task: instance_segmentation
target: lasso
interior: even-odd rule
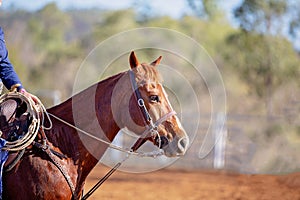
[[[27,97],[24,94],[14,91],[5,94],[0,97],[0,104],[9,99],[20,99],[24,102],[26,103],[27,109],[25,112],[29,114],[31,118],[31,123],[28,128],[28,132],[23,135],[20,135],[16,140],[10,141],[6,141],[6,143],[2,150],[13,151],[19,151],[24,149],[30,145],[31,145],[34,140],[36,137],[40,127],[41,123],[43,120],[43,115],[40,114],[43,113],[43,109],[45,109],[37,98],[38,103],[35,103],[32,99]]]

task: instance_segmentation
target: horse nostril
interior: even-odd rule
[[[161,147],[163,147],[167,145],[168,145],[169,142],[167,137],[163,136],[161,138]]]
[[[163,136],[159,136],[161,137],[156,137],[155,140],[156,144],[161,148],[166,147],[164,146],[168,145],[169,141],[167,137]]]
[[[185,138],[181,138],[178,142],[178,148],[179,148],[181,152],[185,152],[186,148],[188,144],[188,139],[184,137]]]

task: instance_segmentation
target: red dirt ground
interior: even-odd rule
[[[164,200],[198,200],[202,199],[207,200],[295,200],[300,200],[300,173],[274,176],[270,175],[244,175],[225,172],[209,171],[186,171],[180,170],[166,169],[164,170],[142,174],[137,174],[117,172],[110,177],[89,199],[92,200],[128,200],[136,199],[151,200],[155,199]],[[92,172],[88,178],[85,189],[86,192],[90,188],[105,174],[108,169],[99,164]]]

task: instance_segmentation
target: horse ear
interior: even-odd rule
[[[131,68],[132,69],[133,69],[140,65],[138,60],[137,59],[135,54],[133,50],[130,55],[129,60]]]
[[[156,59],[156,60],[151,63],[151,65],[155,67],[155,66],[159,65],[160,62],[162,58],[162,56],[160,56],[160,57]]]

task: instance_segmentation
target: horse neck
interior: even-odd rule
[[[96,137],[106,141],[111,142],[117,134],[121,127],[116,122],[113,117],[115,117],[112,112],[111,100],[113,93],[125,93],[121,91],[124,88],[115,89],[115,86],[123,76],[125,73],[121,73],[98,83],[79,93],[63,103],[48,110],[48,112],[74,126],[91,134]],[[55,146],[59,147],[62,152],[75,160],[87,159],[87,157],[93,157],[99,160],[109,145],[96,140],[75,129],[67,124],[52,118],[53,122],[53,127],[48,135],[49,141],[53,143]],[[124,86],[129,84],[120,84]]]

